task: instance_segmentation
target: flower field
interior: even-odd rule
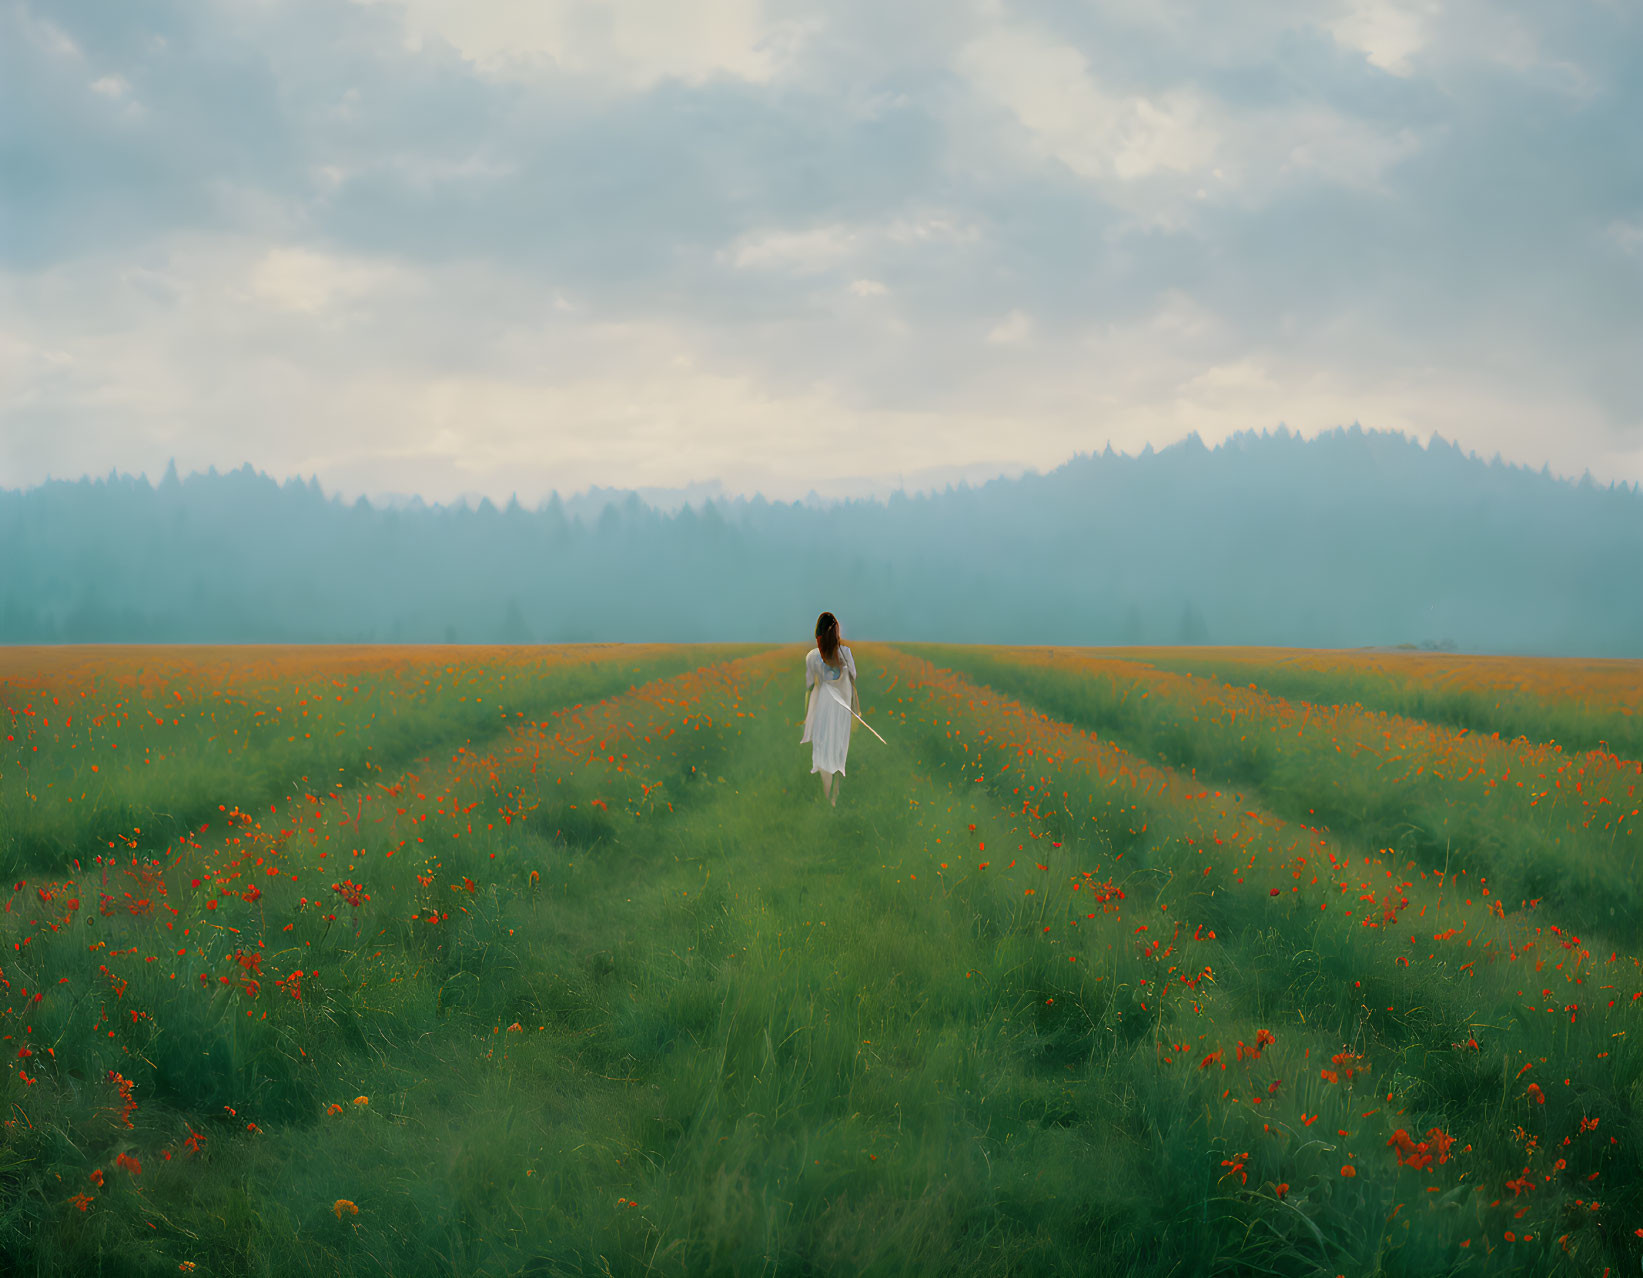
[[[1349,651],[1323,652],[1205,647],[1191,650],[1154,650],[1134,655],[1165,668],[1212,676],[1233,684],[1253,683],[1269,692],[1296,700],[1319,700],[1329,704],[1356,703],[1371,709],[1428,719],[1471,730],[1542,741],[1555,740],[1568,749],[1606,749],[1633,759],[1643,756],[1643,683],[1636,662],[1612,659],[1525,661],[1505,656]]]
[[[857,643],[863,712],[889,744],[857,732],[836,810],[824,802],[800,736],[803,647],[606,645],[534,649],[13,650],[0,654],[1,1085],[0,1254],[6,1273],[449,1274],[958,1273],[1594,1274],[1635,1272],[1643,1253],[1643,892],[1635,884],[1643,770],[1611,728],[1636,706],[1638,670],[1539,661],[1461,671],[1468,658],[1378,656],[1375,665],[1271,653],[1010,649]],[[1412,717],[1410,688],[1461,688],[1469,713]],[[1571,722],[1597,735],[1523,732]]]

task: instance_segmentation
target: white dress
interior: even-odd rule
[[[818,648],[807,654],[805,670],[808,705],[802,741],[812,743],[813,764],[812,772],[844,773],[851,733],[852,717],[849,707],[853,701],[856,673],[850,648],[841,644],[839,652],[843,669],[834,669],[823,660]],[[843,704],[833,696],[834,690],[843,700]]]

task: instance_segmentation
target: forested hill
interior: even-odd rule
[[[249,468],[151,482],[120,475],[0,492],[0,642],[806,640],[821,609],[840,614],[847,637],[1071,644],[1212,642],[1328,646],[1451,643],[1465,650],[1643,657],[1643,491],[1575,481],[1356,426],[1305,441],[1287,432],[1242,434],[1211,450],[1195,437],[1158,452],[1083,454],[1050,472],[923,495],[819,505],[736,498],[663,513],[631,497],[592,518],[571,517],[557,496],[543,506],[380,507],[328,497],[314,481],[276,481]]]

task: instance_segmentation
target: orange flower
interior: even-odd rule
[[[354,1099],[353,1104],[357,1106],[366,1106],[369,1102],[368,1097],[361,1095]]]
[[[338,1103],[333,1103],[327,1107],[326,1112],[327,1116],[334,1116],[344,1112],[343,1106]]]
[[[1358,1054],[1342,1052],[1331,1056],[1331,1063],[1341,1073],[1350,1079],[1354,1073],[1368,1068],[1358,1062],[1362,1062],[1362,1057]],[[1329,1081],[1339,1081],[1332,1076]]]
[[[334,1205],[333,1209],[339,1221],[345,1212],[356,1217],[359,1210],[356,1204],[346,1199],[337,1199]]]
[[[1287,1182],[1280,1182],[1275,1187],[1275,1194],[1279,1199],[1283,1199],[1287,1194],[1290,1187]]]
[[[100,1188],[104,1185],[104,1174],[101,1168],[93,1170],[88,1176],[88,1179],[96,1186]]]
[[[1341,1172],[1342,1177],[1348,1178],[1352,1178],[1356,1176],[1356,1170],[1351,1164],[1342,1165]]]
[[[84,1193],[79,1193],[67,1200],[69,1204],[73,1205],[83,1212],[88,1211],[90,1205],[94,1201],[92,1197]]]
[[[1434,1127],[1428,1130],[1426,1140],[1416,1142],[1405,1129],[1399,1128],[1388,1141],[1387,1146],[1396,1146],[1398,1163],[1420,1170],[1428,1166],[1435,1156],[1440,1164],[1447,1161],[1449,1149],[1455,1138]]]
[[[131,1175],[136,1176],[142,1173],[141,1163],[133,1157],[123,1152],[117,1155],[115,1159],[116,1166],[128,1171]]]

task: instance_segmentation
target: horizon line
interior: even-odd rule
[[[870,492],[824,497],[813,487],[801,498],[776,498],[759,491],[725,490],[722,478],[691,479],[676,485],[611,485],[592,483],[563,496],[556,487],[530,505],[519,500],[517,489],[502,501],[484,493],[464,492],[449,500],[431,500],[422,494],[325,486],[316,473],[278,476],[247,461],[221,470],[214,462],[181,475],[172,456],[157,482],[146,470],[134,473],[113,467],[103,476],[87,472],[71,478],[48,475],[33,484],[0,488],[0,494],[22,495],[54,485],[144,483],[156,491],[174,477],[178,484],[247,472],[283,488],[294,484],[316,489],[331,501],[351,506],[362,502],[372,509],[483,510],[487,504],[500,511],[514,506],[535,513],[555,504],[586,504],[605,494],[635,499],[650,509],[675,512],[694,507],[688,498],[677,503],[658,503],[642,494],[684,494],[696,489],[709,489],[700,506],[754,504],[826,507],[861,502],[883,505],[898,497],[909,500],[1031,478],[1047,478],[1083,460],[1141,461],[1177,451],[1217,453],[1234,444],[1278,439],[1306,444],[1333,436],[1385,437],[1428,453],[1440,448],[1486,466],[1542,476],[1568,486],[1643,492],[1643,484],[1618,478],[1601,485],[1587,468],[1578,476],[1553,471],[1548,460],[1540,465],[1506,460],[1498,448],[1489,460],[1434,430],[1426,439],[1398,428],[1364,427],[1357,420],[1306,435],[1280,422],[1276,428],[1236,430],[1213,445],[1205,444],[1197,429],[1158,448],[1148,440],[1137,453],[1114,449],[1109,438],[1102,449],[1079,450],[1047,470],[1023,464],[1003,463],[1000,472],[974,483],[967,477],[907,490],[901,470],[896,476],[899,486],[883,494]],[[875,488],[890,483],[889,475],[842,477],[839,482],[853,480]],[[935,466],[926,471],[964,469]]]

